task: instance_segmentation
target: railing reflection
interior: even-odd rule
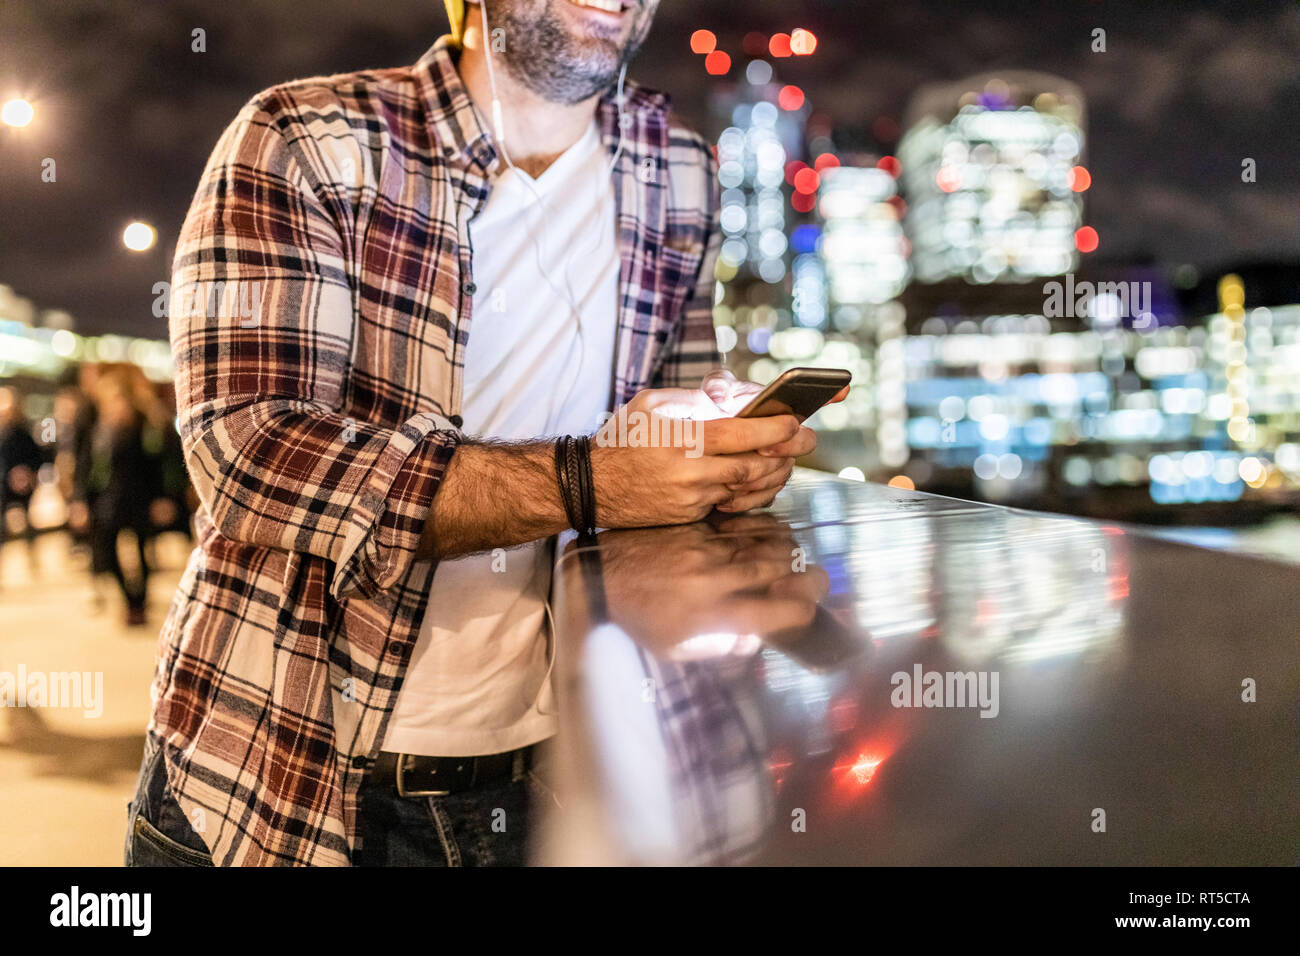
[[[760,859],[766,847],[799,830],[799,813],[845,810],[867,792],[925,717],[890,707],[888,672],[923,663],[928,668],[1063,669],[1072,675],[1081,660],[1091,667],[1121,650],[1128,571],[1126,536],[1116,528],[930,498],[930,511],[905,497],[843,482],[794,488],[780,511],[794,521],[768,514],[675,528],[609,532],[565,557],[568,573],[585,597],[583,639],[572,659],[589,735],[589,772],[597,781],[610,841],[624,861],[646,863],[734,863]]]

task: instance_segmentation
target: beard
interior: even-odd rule
[[[485,40],[492,56],[502,58],[513,78],[547,101],[572,105],[604,92],[614,84],[624,63],[632,59],[640,48],[658,0],[643,0],[627,40],[620,38],[621,27],[606,29],[590,25],[580,34],[576,34],[555,8],[569,0],[480,0],[486,3],[492,33],[504,40],[504,50],[489,36]],[[532,10],[540,3],[540,13]]]

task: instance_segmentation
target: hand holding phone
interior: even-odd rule
[[[823,406],[842,397],[851,380],[851,373],[844,369],[796,367],[782,373],[737,414],[737,418],[755,418],[779,415],[793,415],[801,423]]]

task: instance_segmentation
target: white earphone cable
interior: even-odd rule
[[[557,393],[558,400],[552,407],[546,418],[547,433],[553,431],[558,424],[557,418],[580,383],[585,347],[580,308],[573,294],[571,280],[567,270],[563,272],[564,292],[552,283],[544,262],[545,256],[541,241],[529,220],[528,227],[539,273],[554,292],[570,306],[577,334],[578,363],[567,391]],[[492,97],[491,116],[497,148],[508,168],[513,171],[533,197],[535,206],[545,222],[545,205],[530,176],[515,167],[507,149],[502,106],[496,88],[490,43],[491,32],[488,23],[485,0],[479,0],[483,32],[484,54]],[[611,177],[623,153],[625,132],[624,127],[625,83],[627,64],[625,59],[620,67],[616,97],[618,135],[616,149],[606,169],[606,176]],[[549,684],[555,661],[555,625],[548,594],[543,602],[548,628],[548,665],[532,707],[540,714],[549,714],[540,707],[541,698]],[[583,261],[596,249],[604,235],[603,228],[595,231],[596,240],[578,260]]]
[[[544,263],[545,256],[543,246],[530,220],[528,227],[539,273],[552,291],[569,305],[573,315],[577,334],[578,360],[572,380],[566,390],[557,392],[557,401],[546,416],[546,430],[549,435],[558,426],[557,417],[581,382],[582,364],[585,354],[585,340],[581,317],[581,310],[572,292],[570,277],[566,272],[563,277],[566,288],[562,291],[552,281]],[[545,205],[533,182],[532,177],[518,169],[513,162],[507,149],[502,107],[496,87],[490,44],[491,34],[487,18],[486,3],[480,0],[479,5],[483,27],[484,55],[492,97],[491,112],[496,144],[507,167],[514,172],[533,198],[535,207],[545,219]],[[624,92],[627,64],[625,60],[620,67],[616,97],[618,137],[615,153],[606,167],[606,176],[611,175],[623,153],[624,139]],[[595,230],[595,241],[579,259],[583,259],[597,248],[603,236],[603,230]]]

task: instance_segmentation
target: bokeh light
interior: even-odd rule
[[[690,39],[690,47],[693,53],[700,54],[709,54],[716,48],[717,42],[715,34],[707,29],[699,29],[692,33]]]
[[[0,109],[0,119],[7,125],[17,128],[21,128],[30,124],[34,117],[34,108],[27,100],[19,98],[7,100]]]
[[[810,55],[815,51],[817,44],[817,38],[812,32],[806,29],[801,28],[793,30],[790,36],[790,50],[795,55]]]
[[[148,224],[140,221],[133,221],[126,226],[122,235],[123,244],[131,251],[140,252],[146,251],[153,247],[156,241],[156,230]]]

